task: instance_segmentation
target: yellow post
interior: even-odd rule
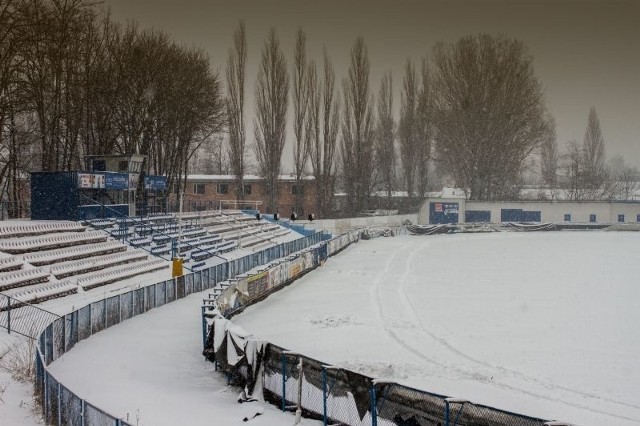
[[[183,274],[183,258],[179,257],[174,257],[172,263],[172,276],[173,278],[184,275]]]

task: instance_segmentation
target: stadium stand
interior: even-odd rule
[[[94,219],[78,223],[61,221],[39,222],[0,223],[0,291],[21,302],[35,303],[106,285],[140,275],[147,274],[166,268],[168,273],[172,254],[178,253],[190,270],[199,270],[209,266],[211,258],[232,252],[240,248],[264,248],[278,243],[277,239],[297,236],[293,231],[264,220],[256,220],[255,215],[244,214],[238,210],[192,213],[179,218],[165,214],[139,218]],[[20,305],[12,304],[11,309]]]

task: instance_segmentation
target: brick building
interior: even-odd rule
[[[183,200],[183,211],[192,211],[213,210],[221,208],[256,208],[263,213],[275,213],[268,211],[268,199],[265,181],[261,177],[247,174],[244,178],[244,201],[242,205],[237,204],[235,176],[231,175],[187,175],[186,189]],[[300,218],[306,217],[310,212],[315,214],[316,206],[316,193],[314,176],[304,177],[301,187],[296,186],[295,177],[290,175],[280,175],[278,182],[278,189],[277,212],[283,217],[288,217],[294,210],[296,195],[301,192],[303,199],[303,211],[295,211]]]

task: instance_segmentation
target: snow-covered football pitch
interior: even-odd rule
[[[511,233],[417,236],[406,235],[362,241],[350,247],[298,281],[235,317],[233,321],[257,337],[328,363],[437,393],[536,417],[562,420],[582,425],[640,425],[640,310],[637,306],[640,299],[640,232],[565,232]],[[154,310],[95,335],[51,365],[52,371],[66,386],[113,413],[139,413],[144,424],[167,424],[184,417],[184,408],[193,419],[215,419],[217,409],[224,410],[224,404],[216,404],[211,366],[202,360],[199,316],[201,295],[193,295],[183,300]],[[270,415],[273,424],[287,424],[291,421]]]
[[[256,335],[286,348],[335,365],[343,366],[376,377],[391,379],[422,389],[532,416],[562,420],[583,425],[623,425],[640,423],[640,234],[633,232],[561,232],[470,234],[381,238],[357,243],[319,269],[237,317],[234,322]]]

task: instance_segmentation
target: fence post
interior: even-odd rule
[[[286,356],[284,352],[282,352],[281,355],[281,363],[282,385],[282,411],[285,412],[286,404],[285,391],[286,393]]]
[[[57,412],[58,422],[58,426],[62,425],[62,414],[61,409],[62,405],[61,396],[61,385],[59,381],[57,384],[57,389],[58,393],[57,398],[57,405],[58,409]]]
[[[445,426],[449,426],[449,414],[450,408],[448,399],[445,399]]]
[[[85,416],[85,400],[83,399],[81,399],[81,426],[85,426],[86,425]]]
[[[202,329],[203,345],[203,349],[205,348],[206,342],[206,330],[207,326],[205,316],[205,305],[201,306],[202,322]]]
[[[107,327],[107,310],[106,299],[103,299],[103,329],[106,329]]]
[[[370,404],[370,411],[372,419],[372,426],[377,426],[377,404],[376,393],[375,384],[372,382],[370,390],[370,395],[371,399]]]
[[[45,423],[48,423],[48,404],[49,391],[48,388],[48,373],[46,369],[44,366],[45,361],[43,360],[44,382],[44,415]]]
[[[327,424],[327,385],[326,368],[323,364],[322,369],[322,375],[323,397],[323,425],[326,426]]]
[[[11,334],[11,299],[9,296],[5,296],[7,299],[7,324],[8,334]]]
[[[121,298],[121,294],[118,294],[118,323],[121,323],[122,321],[122,313]]]

